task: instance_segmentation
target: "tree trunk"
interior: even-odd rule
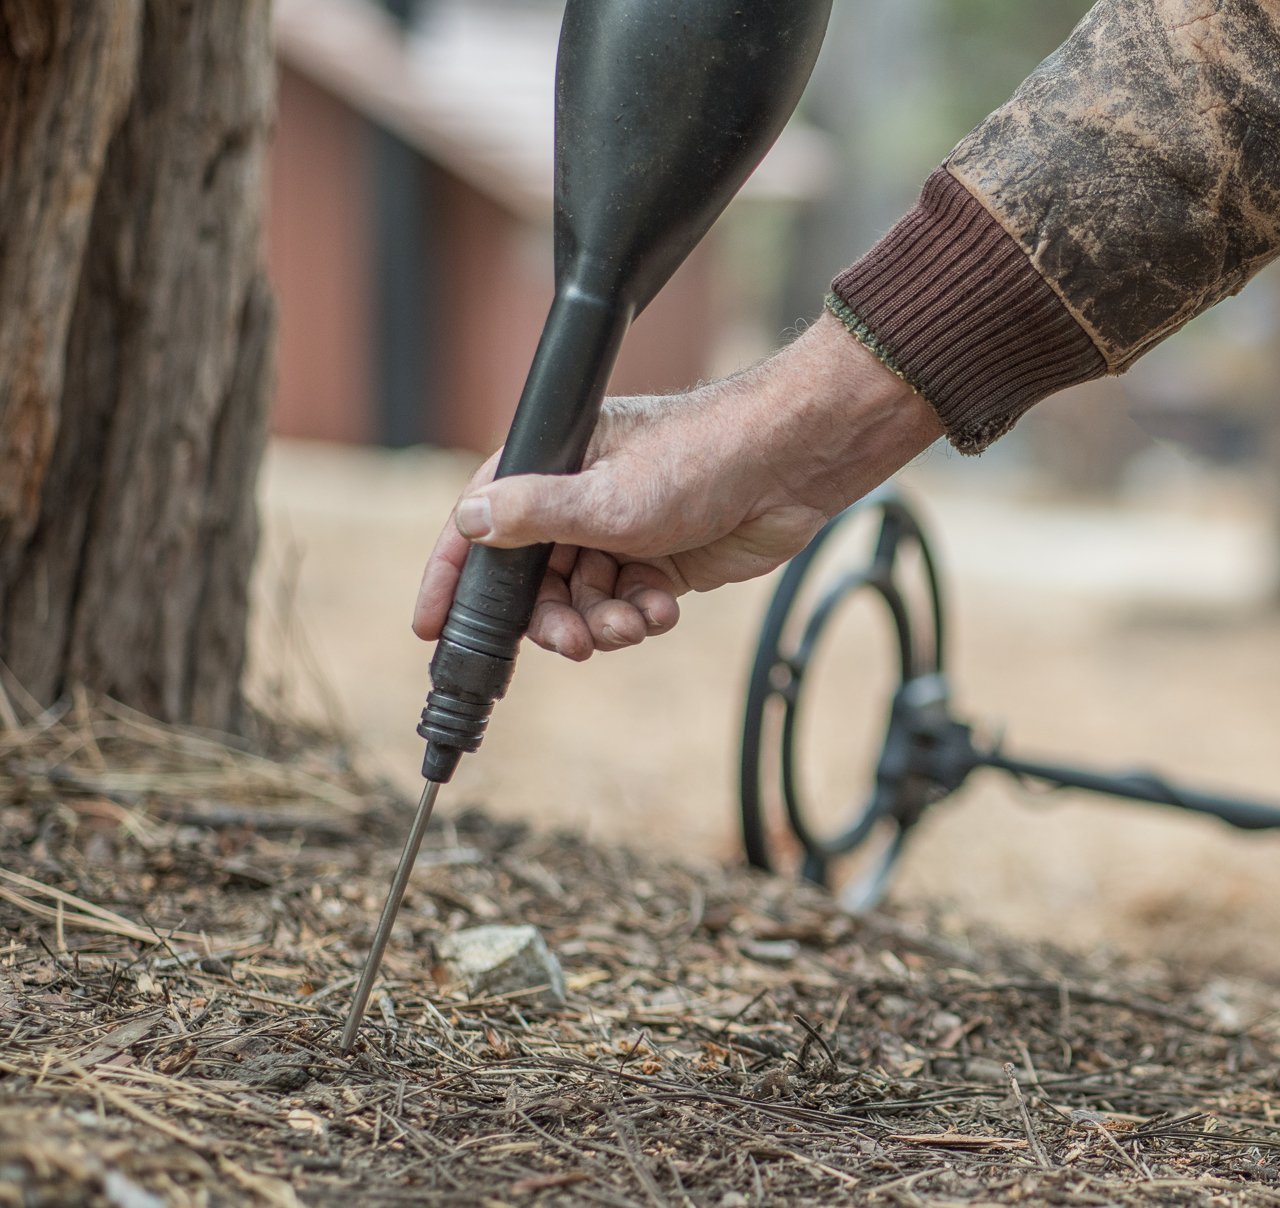
[[[46,705],[77,682],[110,694],[156,717],[230,729],[240,721],[248,578],[258,536],[253,491],[264,438],[271,365],[272,309],[262,269],[260,229],[265,147],[273,95],[268,0],[0,0],[0,659],[35,698]]]

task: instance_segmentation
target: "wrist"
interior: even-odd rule
[[[828,307],[850,332],[926,396],[941,418],[950,442],[963,453],[979,453],[1005,432],[1038,400],[1072,384],[1102,376],[1107,364],[1087,332],[1035,266],[1030,256],[987,207],[945,168],[934,171],[925,184],[918,204],[869,252],[834,279]]]
[[[904,379],[888,367],[836,318],[825,311],[799,338],[761,367],[766,377],[760,399],[765,410],[759,447],[772,451],[776,476],[797,500],[831,517],[891,476],[945,433],[935,409]]]

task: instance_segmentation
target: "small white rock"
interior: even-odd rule
[[[484,925],[453,933],[442,940],[438,948],[440,957],[449,973],[465,984],[469,994],[475,997],[521,993],[541,986],[546,988],[535,1000],[545,1005],[563,1006],[565,1002],[565,982],[559,961],[549,950],[540,932],[533,926]]]
[[[165,1208],[165,1201],[144,1188],[116,1170],[107,1170],[103,1178],[103,1192],[107,1202],[114,1208]]]
[[[739,941],[739,949],[746,957],[763,963],[786,964],[798,957],[801,951],[800,944],[793,939],[771,940],[762,940],[745,938]]]

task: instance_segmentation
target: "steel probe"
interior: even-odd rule
[[[822,42],[833,0],[601,0],[568,0],[561,29],[555,84],[554,242],[555,294],[496,474],[571,474],[580,471],[617,353],[628,327],[693,249],[772,144],[798,102]],[[428,743],[422,771],[428,782],[341,1039],[344,1053],[354,1041],[439,786],[451,778],[463,754],[478,749],[495,702],[504,695],[547,568],[550,545],[509,550],[472,546],[431,664],[432,688],[417,731]]]
[[[374,985],[390,935],[424,836],[428,826],[441,785],[440,781],[426,781],[413,823],[390,887],[366,962],[359,980],[340,1042],[340,1051],[345,1054],[352,1047]]]

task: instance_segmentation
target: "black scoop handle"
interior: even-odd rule
[[[496,473],[572,474],[581,468],[619,347],[629,325],[691,251],[775,140],[799,100],[826,31],[830,0],[569,0],[562,25],[556,82],[555,231],[556,294]],[[551,552],[547,545],[504,551],[474,545],[467,559],[431,668],[433,686],[418,731],[429,743],[423,771],[428,780],[448,780],[463,752],[478,749],[494,703],[505,693]]]

